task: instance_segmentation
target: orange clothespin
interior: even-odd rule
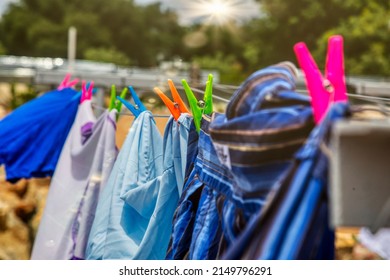
[[[72,87],[78,83],[79,82],[79,78],[78,80],[77,78],[72,81],[70,81],[71,77],[71,74],[69,73],[68,72],[60,84],[57,89],[60,90],[64,89],[65,88]]]
[[[168,82],[172,96],[173,96],[174,102],[173,102],[157,87],[154,88],[155,93],[159,95],[159,96],[167,107],[176,121],[177,121],[181,114],[182,113],[190,113],[184,102],[181,98],[172,80],[168,80]]]
[[[326,62],[325,77],[323,77],[308,49],[305,43],[301,42],[296,44],[294,48],[300,66],[305,74],[306,84],[312,100],[312,105],[314,113],[315,122],[319,123],[325,115],[329,107],[332,102],[344,102],[348,101],[345,78],[344,68],[343,37],[339,35],[330,36],[328,43],[328,49]]]

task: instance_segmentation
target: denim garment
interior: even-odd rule
[[[90,234],[86,251],[87,259],[131,259],[137,257],[140,246],[148,246],[143,241],[155,204],[156,196],[153,189],[155,179],[163,174],[163,141],[155,123],[151,112],[145,111],[140,114],[134,122],[130,130],[119,154],[107,183],[100,197],[96,212],[96,216]],[[137,199],[130,205],[125,201],[132,193],[136,194]],[[149,192],[147,187],[151,188]],[[166,226],[161,224],[162,228]]]
[[[172,221],[179,197],[182,192],[186,162],[188,134],[192,118],[187,114],[180,116],[177,122],[171,117],[165,129],[163,147],[163,164],[164,170],[161,176],[123,194],[121,198],[125,201],[127,205],[136,209],[139,217],[132,216],[128,221],[137,231],[131,232],[128,236],[134,240],[139,240],[138,245],[133,245],[129,255],[130,259],[164,259],[172,229]]]
[[[75,119],[78,109],[81,94],[70,88],[66,88],[62,90],[55,90],[47,93],[26,103],[15,110],[0,121],[0,165],[4,164],[8,181],[15,182],[22,178],[34,178],[52,176],[56,167],[61,151]]]
[[[220,159],[231,172],[233,179],[233,200],[225,203],[223,210],[223,230],[227,247],[233,244],[251,218],[259,212],[264,204],[270,191],[274,188],[276,182],[284,178],[292,164],[294,154],[303,144],[314,126],[312,111],[309,98],[289,90],[295,87],[293,74],[289,64],[279,64],[259,71],[252,75],[236,93],[228,107],[226,114],[214,114],[210,129],[210,134]],[[247,113],[241,108],[233,107],[232,103],[246,108]],[[253,102],[248,104],[247,99]]]
[[[105,111],[97,120],[93,114],[91,102],[87,100],[80,105],[75,121],[66,141],[50,186],[44,211],[35,240],[31,258],[47,260],[56,259],[60,260],[79,259],[85,259],[85,250],[91,226],[95,216],[97,202],[101,191],[104,187],[111,172],[117,153],[115,144],[116,118],[117,110]]]
[[[344,103],[336,103],[332,107],[327,116],[318,127],[314,129],[305,145],[296,153],[294,164],[289,169],[288,174],[283,180],[276,182],[276,186],[268,199],[267,203],[261,212],[257,214],[235,244],[223,258],[227,259],[332,259],[334,255],[334,234],[330,229],[328,223],[327,186],[327,176],[328,160],[320,149],[320,144],[328,141],[331,124],[336,120],[346,116],[349,107]]]

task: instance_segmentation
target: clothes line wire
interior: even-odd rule
[[[390,104],[390,98],[384,97],[371,96],[367,95],[359,94],[347,93],[347,96],[353,98],[362,100],[379,104],[382,103]],[[224,91],[224,92],[229,93],[232,95],[234,94],[230,91],[232,90],[236,90],[240,87],[238,86],[227,85],[219,84],[214,84],[214,87]],[[217,95],[213,95],[213,98],[220,101],[227,103],[231,102],[230,101],[229,99],[224,98]],[[167,115],[153,114],[153,117],[160,118],[168,118],[172,115]],[[107,109],[106,108],[95,105],[97,104],[92,104],[95,109],[103,111]],[[204,91],[194,88],[193,91],[200,94],[204,95]],[[119,115],[123,115],[134,116],[132,113],[128,112],[123,112],[125,113],[120,112]],[[308,94],[307,90],[296,90],[297,92],[305,94]],[[183,87],[179,86],[176,87],[179,89],[184,89]]]
[[[92,107],[95,109],[103,111],[107,109],[107,108],[99,106],[93,103],[92,102]],[[167,115],[153,114],[152,116],[156,118],[168,118],[172,115]],[[129,112],[130,113],[124,112],[120,112],[117,114],[121,115],[134,116],[133,114]]]
[[[347,96],[358,99],[361,99],[369,101],[378,101],[389,102],[390,104],[390,97],[381,97],[368,95],[362,94],[347,93]],[[232,90],[236,90],[240,87],[238,86],[227,85],[221,84],[215,84],[212,86],[226,92],[227,93],[234,94],[230,91]],[[301,93],[305,94],[308,94],[308,91],[306,90],[297,90],[295,91]],[[226,100],[228,99],[223,99],[223,98],[221,99]]]
[[[227,103],[231,102],[230,101],[229,99],[226,99],[217,95],[213,94],[213,99],[214,99]],[[200,93],[200,94],[204,95],[205,93],[204,91],[199,89],[193,88],[194,89],[190,89],[194,92]],[[179,89],[184,89],[184,87],[180,86],[175,87]]]

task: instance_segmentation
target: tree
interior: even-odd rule
[[[348,74],[367,75],[390,75],[390,1],[368,1],[360,13],[350,17],[343,22],[337,27],[325,32],[319,42],[319,47],[317,51],[318,56],[322,55],[325,51],[326,41],[328,37],[334,34],[340,34],[344,37],[346,70]]]
[[[0,41],[0,55],[2,55],[6,54],[6,50],[2,43]]]
[[[320,61],[319,67],[323,68],[325,60],[325,50],[327,46],[327,38],[332,34],[342,34],[345,39],[346,66],[349,74],[388,74],[390,61],[389,48],[389,20],[390,2],[386,0],[364,0],[360,1],[350,0],[334,0],[322,1],[300,0],[289,1],[281,0],[259,0],[266,17],[250,22],[246,27],[247,44],[245,53],[247,54],[246,59],[256,65],[263,66],[286,60],[296,61],[292,45],[303,40],[314,53],[316,61]]]
[[[90,48],[85,51],[84,55],[85,59],[94,61],[112,63],[122,66],[129,66],[130,64],[130,59],[123,53],[113,48]]]
[[[158,55],[163,54],[166,58],[170,58],[177,54],[183,53],[181,37],[184,33],[183,28],[178,24],[176,15],[171,11],[162,11],[159,3],[146,6],[136,6],[132,0],[49,0],[20,0],[20,2],[11,5],[0,20],[0,40],[9,54],[35,56],[65,57],[67,53],[67,31],[70,26],[77,27],[77,58],[85,58],[88,49],[105,49],[126,55],[127,59],[141,66],[152,66],[156,64]],[[110,56],[115,60],[117,56]]]
[[[249,38],[256,38],[255,43],[260,49],[257,54],[257,59],[260,65],[267,65],[276,63],[282,60],[296,61],[293,49],[294,44],[300,41],[304,41],[310,49],[315,48],[319,38],[328,30],[337,26],[346,18],[355,13],[359,8],[354,3],[359,1],[347,0],[334,0],[322,1],[300,0],[289,1],[281,0],[258,0],[261,4],[265,17],[252,22],[247,28],[249,33]]]

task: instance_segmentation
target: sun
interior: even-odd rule
[[[205,2],[205,7],[204,5],[205,12],[211,16],[214,16],[220,19],[224,18],[225,17],[229,17],[231,14],[231,7],[227,1],[223,2],[219,0],[211,0],[213,1]]]
[[[230,22],[244,22],[250,19],[262,16],[261,10],[258,1],[254,0],[200,0],[184,1],[180,0],[170,1],[167,0],[163,2],[167,2],[171,3],[167,7],[175,8],[179,15],[180,23],[184,25],[200,24],[205,25],[224,25]]]

